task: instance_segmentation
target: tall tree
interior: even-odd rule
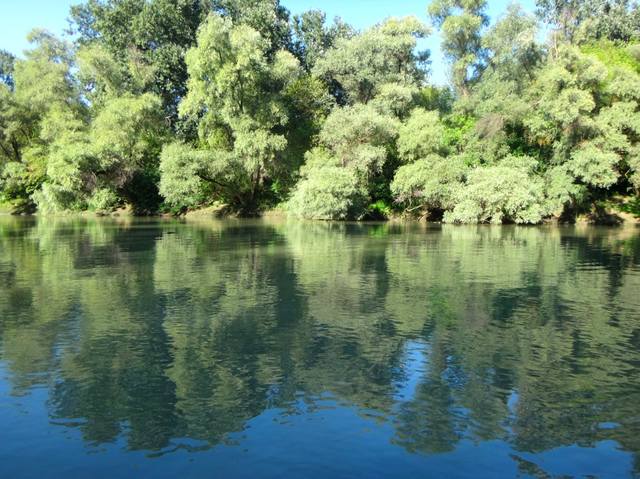
[[[135,76],[137,69],[144,68],[150,70],[148,81],[142,92],[150,92],[159,95],[163,102],[163,107],[168,118],[174,123],[177,118],[177,105],[186,93],[187,72],[184,57],[186,50],[194,44],[197,29],[211,7],[206,0],[90,0],[71,8],[71,32],[79,34],[78,43],[85,46],[91,45],[104,47],[122,67],[125,79]]]
[[[12,201],[18,210],[29,210],[33,208],[32,195],[45,180],[48,156],[51,150],[53,140],[65,130],[64,124],[82,123],[86,116],[86,107],[80,100],[78,85],[72,79],[73,53],[71,45],[42,30],[34,30],[28,38],[33,48],[25,52],[25,59],[16,61],[12,78],[13,90],[6,85],[0,85],[0,96],[2,100],[0,116],[0,187],[6,200]]]
[[[429,51],[416,51],[417,40],[425,37],[430,31],[427,26],[414,17],[407,17],[398,19],[392,18],[360,34],[350,38],[340,38],[324,57],[318,61],[313,71],[318,76],[335,85],[338,98],[344,102],[352,103],[368,103],[380,92],[383,85],[395,83],[417,87],[422,85],[426,78],[426,70],[428,65]]]
[[[329,25],[326,24],[326,14],[319,10],[311,10],[295,16],[292,20],[293,40],[293,46],[296,55],[304,66],[308,71],[312,70],[316,63],[335,45],[336,41],[342,38],[348,39],[355,35],[355,30],[349,25],[344,22],[338,17],[334,19],[333,24]]]
[[[189,121],[197,122],[199,139],[195,149],[186,145],[173,145],[163,151],[161,191],[170,203],[187,206],[199,198],[220,199],[247,213],[256,211],[265,183],[272,180],[278,169],[278,161],[287,144],[283,129],[289,120],[283,97],[284,89],[301,74],[299,63],[290,52],[281,50],[270,56],[271,45],[259,32],[246,25],[234,25],[230,19],[212,13],[200,29],[196,46],[187,53],[189,75],[188,93],[180,107],[181,115]]]
[[[640,37],[640,9],[636,1],[624,0],[536,0],[537,12],[540,18],[554,27],[563,40],[571,42],[582,42],[595,39],[601,39],[618,40],[627,42]]]
[[[478,75],[483,65],[484,53],[482,46],[482,30],[489,24],[489,19],[485,11],[488,3],[484,0],[435,0],[428,6],[428,12],[434,25],[441,29],[443,39],[442,48],[446,56],[452,63],[453,84],[463,96],[468,95],[471,83]]]
[[[292,50],[291,32],[289,26],[289,11],[280,4],[280,0],[212,0],[214,11],[224,17],[228,17],[236,24],[244,24],[259,32],[261,36],[269,45],[268,54],[271,56],[281,49]]]

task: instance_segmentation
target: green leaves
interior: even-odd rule
[[[438,111],[428,111],[417,107],[411,114],[407,122],[400,127],[398,141],[397,145],[400,158],[405,162],[411,162],[428,156],[432,154],[446,154],[448,149],[445,138],[445,126],[441,123]]]
[[[435,0],[429,4],[428,12],[434,25],[441,29],[442,38],[442,49],[452,64],[453,83],[460,93],[464,96],[468,95],[470,86],[475,74],[472,70],[478,70],[483,57],[481,31],[490,21],[485,13],[486,5],[485,0]]]
[[[289,120],[285,97],[287,88],[299,78],[301,72],[299,63],[291,53],[281,50],[270,56],[270,44],[259,32],[246,25],[234,25],[231,20],[212,13],[200,28],[197,39],[197,46],[189,51],[186,58],[189,74],[188,93],[180,106],[181,117],[199,123],[199,148],[202,154],[178,155],[174,149],[163,155],[161,189],[168,192],[166,185],[174,185],[181,180],[186,183],[182,189],[189,192],[186,202],[169,193],[167,199],[170,203],[190,203],[192,198],[201,197],[207,187],[213,198],[228,202],[246,212],[257,209],[264,183],[277,174],[280,156],[287,146],[286,138],[281,132]],[[171,164],[180,161],[189,170],[204,172],[197,182],[170,171]],[[215,158],[214,163],[225,166],[210,168],[206,163],[205,157]]]
[[[161,178],[160,183],[160,192],[168,203],[186,208],[196,206],[205,200],[203,196],[205,192],[205,182],[207,167],[207,163],[213,163],[212,161],[207,162],[205,155],[194,150],[185,145],[178,143],[173,143],[165,147],[162,152],[160,167]]]
[[[311,11],[291,19],[278,0],[90,0],[72,9],[72,27],[78,35],[74,44],[37,29],[30,36],[33,46],[22,60],[0,51],[0,196],[23,210],[59,211],[88,209],[103,212],[128,204],[138,213],[156,212],[163,200],[172,212],[219,202],[247,215],[288,200],[292,213],[307,218],[338,219],[364,217],[370,204],[377,213],[390,214],[388,206],[458,222],[538,222],[549,216],[564,216],[605,192],[637,193],[640,188],[640,55],[633,28],[638,19],[638,8],[625,0],[610,2],[538,2],[541,16],[558,29],[548,43],[540,43],[536,19],[512,5],[501,19],[490,26],[484,0],[434,0],[428,9],[433,25],[441,29],[444,53],[452,65],[452,86],[436,87],[427,83],[428,52],[419,51],[420,42],[431,30],[415,17],[390,18],[360,33],[338,19],[329,25],[323,12]]]
[[[494,166],[477,168],[468,173],[467,185],[458,192],[455,208],[445,214],[445,221],[453,223],[483,223],[488,222],[500,224],[505,221],[509,221],[520,224],[533,224],[538,223],[544,218],[544,211],[542,207],[544,200],[544,192],[542,180],[530,176],[525,169],[508,166]]]
[[[358,35],[337,40],[334,47],[325,54],[316,64],[313,73],[329,83],[333,82],[339,86],[338,98],[344,95],[344,100],[349,103],[367,103],[380,93],[383,85],[395,84],[419,86],[425,77],[424,67],[429,54],[425,52],[416,52],[417,40],[429,35],[429,29],[414,16],[401,19],[392,18]]]
[[[467,169],[461,157],[452,157],[446,158],[436,155],[429,155],[410,164],[399,168],[391,185],[391,190],[397,202],[409,210],[418,210],[445,211],[454,207],[459,190],[462,188]]]
[[[163,120],[161,100],[150,92],[137,97],[128,95],[110,100],[94,120],[91,133],[91,140],[93,152],[97,160],[99,170],[108,170],[116,167],[124,172],[138,168],[143,169],[150,166],[156,161],[165,138],[167,126]]]
[[[367,192],[363,187],[362,183],[353,170],[336,166],[326,166],[324,167],[311,169],[306,177],[297,186],[293,193],[289,203],[289,208],[293,213],[302,218],[322,220],[334,220],[361,219],[365,212]]]
[[[612,185],[617,181],[619,173],[615,170],[615,166],[619,163],[620,157],[615,153],[611,151],[607,151],[597,146],[592,142],[586,142],[574,150],[571,154],[571,158],[567,165],[569,171],[576,177],[588,184],[597,187],[608,187]]]
[[[628,0],[615,0],[611,1],[593,0],[537,0],[538,16],[556,29],[557,33],[563,40],[578,43],[593,40],[604,39],[627,42],[637,37],[640,25],[640,10],[637,4]]]

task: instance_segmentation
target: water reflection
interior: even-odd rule
[[[0,218],[0,355],[12,397],[26,397],[39,388],[46,389],[46,410],[51,422],[37,425],[41,428],[74,428],[91,448],[123,441],[125,451],[167,452],[184,449],[194,452],[216,447],[243,447],[248,426],[257,419],[273,413],[273,421],[262,429],[273,438],[295,417],[312,418],[317,411],[355,411],[374,431],[389,431],[385,448],[398,448],[418,458],[459,454],[470,444],[507,452],[512,465],[525,476],[546,477],[535,455],[569,447],[595,448],[607,458],[607,443],[634,460],[627,473],[640,473],[640,235],[633,229],[402,226],[272,222],[202,222],[59,219],[25,220]],[[306,432],[316,448],[328,447],[333,438],[311,425]],[[341,435],[352,424],[343,418],[335,423]],[[583,474],[567,459],[560,469]],[[35,443],[41,431],[33,430]]]

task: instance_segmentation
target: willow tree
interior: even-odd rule
[[[318,137],[318,145],[306,154],[307,161],[301,172],[302,178],[292,195],[289,205],[292,212],[298,216],[319,219],[337,219],[360,218],[380,205],[385,209],[390,197],[389,184],[396,166],[395,142],[400,119],[408,115],[415,103],[426,76],[425,68],[428,52],[417,52],[417,40],[428,35],[429,29],[413,16],[399,19],[392,18],[354,37],[340,39],[315,66],[314,73],[332,85],[339,101],[347,104],[334,109],[327,119]]]
[[[28,38],[33,48],[25,52],[25,59],[17,60],[12,67],[8,83],[0,85],[0,186],[4,199],[12,202],[18,211],[31,211],[34,205],[32,196],[46,180],[47,160],[53,148],[52,143],[69,128],[75,129],[84,119],[87,110],[80,100],[78,85],[72,79],[73,54],[71,45],[42,30],[34,30]]]
[[[281,49],[290,50],[292,46],[292,41],[289,23],[290,17],[289,11],[277,0],[213,0],[209,3],[213,8],[214,12],[229,19],[236,25],[245,25],[257,31],[260,35],[269,45],[268,51],[271,56]]]
[[[428,12],[434,25],[441,29],[443,39],[442,48],[446,56],[452,63],[453,84],[463,96],[468,96],[470,85],[482,67],[483,55],[481,30],[489,24],[489,19],[485,12],[487,4],[485,0],[472,0],[468,1],[456,0],[436,0],[428,6]]]
[[[195,198],[224,201],[245,213],[254,213],[258,208],[264,188],[278,173],[280,156],[287,145],[284,130],[289,118],[282,98],[285,88],[299,77],[301,70],[298,62],[291,53],[281,50],[270,56],[270,43],[257,31],[246,25],[234,25],[232,21],[212,13],[200,28],[196,46],[188,52],[186,59],[189,73],[188,92],[180,106],[180,113],[184,120],[198,124],[198,141],[194,144],[173,145],[165,149],[162,156],[160,189],[167,201],[175,206],[193,206]]]
[[[71,8],[71,30],[78,35],[77,44],[86,47],[100,48],[108,53],[121,68],[120,73],[125,81],[131,80],[130,76],[139,68],[152,71],[141,93],[154,93],[160,97],[165,114],[174,123],[177,118],[177,105],[186,92],[187,73],[184,57],[187,49],[194,45],[198,27],[212,6],[205,0],[123,0],[118,1],[88,0]],[[132,80],[132,88],[128,91],[134,94],[136,80]],[[136,68],[126,68],[134,64]]]
[[[429,55],[429,51],[417,51],[417,40],[426,37],[430,32],[429,28],[414,17],[392,18],[358,35],[348,38],[339,38],[334,45],[316,64],[313,73],[334,86],[338,99],[345,103],[367,103],[378,95],[384,85],[395,84],[419,86],[424,82]]]
[[[57,93],[58,102],[65,106],[70,99],[80,105],[81,115],[68,108],[58,108],[43,120],[40,136],[46,135],[47,152],[43,157],[43,181],[32,197],[41,212],[88,209],[106,213],[118,206],[130,204],[137,213],[155,212],[160,201],[155,184],[157,174],[160,149],[165,140],[168,123],[163,113],[163,105],[160,97],[151,93],[143,93],[149,82],[151,70],[139,64],[120,62],[106,47],[96,44],[82,46],[73,59],[73,68],[66,71],[65,78],[74,87],[74,91]]]
[[[334,47],[337,41],[342,38],[347,39],[355,36],[355,30],[351,26],[344,22],[339,18],[335,18],[331,25],[327,25],[326,18],[326,14],[320,10],[311,10],[295,16],[292,18],[293,49],[303,65],[308,71],[312,70],[315,65],[330,49]]]
[[[565,47],[544,67],[529,93],[533,108],[524,121],[528,134],[536,143],[547,147],[546,160],[551,167],[561,168],[575,182],[591,189],[610,188],[627,176],[634,175],[638,148],[639,116],[638,112],[640,76],[627,68],[614,65],[607,66],[592,56],[584,54],[574,47]]]
[[[417,108],[400,128],[397,145],[402,165],[397,171],[391,186],[391,190],[397,203],[409,210],[427,213],[442,212],[454,206],[456,192],[460,187],[467,168],[460,156],[453,155],[449,156],[452,151],[447,136],[447,132],[438,112]]]
[[[638,38],[640,34],[640,9],[636,2],[628,0],[536,0],[537,13],[540,18],[554,28],[557,35],[561,40],[576,43],[581,43],[587,41],[604,39],[627,42]]]
[[[381,173],[395,141],[398,123],[395,118],[380,112],[372,105],[359,105],[336,109],[327,119],[319,136],[319,145],[307,154],[306,163],[302,170],[302,179],[298,184],[291,198],[290,207],[295,214],[301,217],[326,220],[362,218],[371,199],[370,194],[374,188],[376,176]]]

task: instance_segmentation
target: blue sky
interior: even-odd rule
[[[30,30],[35,27],[45,28],[60,35],[66,27],[69,7],[80,2],[80,0],[18,0],[11,2],[11,6],[6,6],[0,19],[0,48],[19,54],[28,46],[25,37]],[[280,0],[293,13],[299,13],[311,9],[320,9],[325,11],[330,19],[338,15],[349,23],[361,29],[372,25],[389,16],[398,16],[415,15],[427,22],[426,10],[429,0]],[[424,47],[432,50],[432,81],[441,84],[445,82],[447,69],[440,52],[438,34],[434,31],[434,35],[424,42]],[[505,11],[512,0],[490,0],[489,5],[489,13],[493,21]],[[534,0],[519,1],[527,11],[534,12]]]

